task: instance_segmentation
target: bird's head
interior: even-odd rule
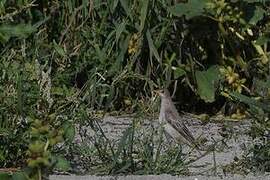
[[[164,98],[167,97],[165,98],[170,97],[170,94],[168,90],[166,89],[163,89],[159,90],[155,90],[155,92],[162,98]]]

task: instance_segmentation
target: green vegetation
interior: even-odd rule
[[[94,146],[84,145],[72,145],[71,148],[76,148],[76,150],[67,150],[70,152],[79,152],[78,155],[83,158],[84,168],[89,170],[86,173],[106,175],[107,174],[160,174],[164,173],[177,174],[188,174],[187,166],[187,162],[185,162],[186,155],[182,152],[181,146],[173,144],[169,145],[164,143],[163,134],[158,132],[158,128],[154,127],[142,128],[143,119],[139,118],[140,119],[135,118],[130,126],[124,131],[120,140],[116,142],[108,138],[100,127],[97,121],[91,121],[91,126],[95,132],[95,136],[87,136],[83,139],[89,139],[93,142]]]
[[[1,0],[0,5],[0,47],[1,51],[0,72],[0,168],[21,168],[15,174],[1,173],[0,177],[14,179],[40,179],[53,169],[66,170],[70,168],[68,163],[56,149],[59,144],[70,145],[75,135],[75,124],[84,124],[96,110],[139,112],[151,113],[156,109],[148,109],[147,105],[152,104],[153,90],[164,87],[177,88],[176,96],[181,101],[180,108],[189,112],[214,114],[224,107],[230,106],[235,101],[233,111],[224,113],[239,115],[239,105],[246,104],[250,113],[256,117],[251,132],[254,138],[264,139],[263,143],[253,149],[253,155],[250,159],[251,169],[259,166],[263,171],[269,171],[269,137],[269,103],[269,42],[270,36],[269,1],[191,0],[185,3],[175,3],[171,0],[85,0],[77,1],[39,0]],[[109,167],[103,167],[106,173],[121,173],[130,172],[155,173],[170,172],[175,174],[185,172],[182,160],[166,169],[158,163],[167,162],[169,156],[177,157],[176,154],[165,156],[160,159],[149,159],[147,153],[151,153],[156,146],[142,148],[138,159],[147,162],[147,167],[138,167],[134,160],[132,147],[140,143],[139,139],[130,140],[131,144],[118,145],[118,152],[112,148],[108,150]],[[206,109],[197,108],[203,105]]]

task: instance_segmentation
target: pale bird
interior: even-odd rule
[[[166,133],[170,136],[178,143],[185,143],[190,146],[194,146],[198,149],[199,149],[197,144],[195,141],[195,139],[192,134],[184,123],[183,119],[180,116],[171,98],[169,91],[167,89],[163,90],[155,91],[160,95],[161,99],[161,105],[159,119],[160,124],[164,127],[165,133]]]

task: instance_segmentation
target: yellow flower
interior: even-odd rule
[[[242,78],[244,79],[237,79],[232,85],[233,89],[239,93],[243,92],[242,91],[243,86],[244,88],[244,84],[246,81],[246,79]]]
[[[235,113],[231,115],[231,118],[240,120],[246,118],[246,113],[245,112],[241,112],[240,108],[239,110],[238,108]]]
[[[226,68],[221,68],[220,71],[225,77],[226,83],[227,81],[228,85],[230,85],[231,88],[237,92],[241,93],[243,88],[244,86],[245,88],[244,84],[246,81],[246,79],[244,78],[240,79],[239,74],[234,72],[232,68],[229,66]]]
[[[225,75],[225,78],[228,83],[228,84],[232,84],[233,83],[239,78],[239,74],[235,73],[231,67],[229,66],[226,68],[222,68],[221,67],[220,72]]]
[[[133,34],[129,41],[128,48],[128,54],[132,55],[133,54],[134,54],[138,51],[139,47],[139,35],[137,34]]]

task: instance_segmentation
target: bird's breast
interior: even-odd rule
[[[159,121],[160,124],[164,124],[162,123],[167,122],[165,121],[165,117],[164,113],[160,112]]]

